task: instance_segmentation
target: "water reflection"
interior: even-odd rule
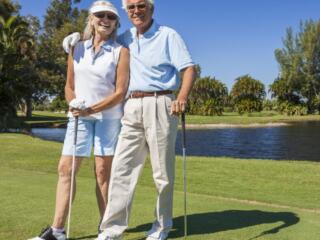
[[[242,158],[253,158],[287,160],[305,160],[320,161],[320,150],[319,146],[320,134],[320,122],[310,122],[308,123],[298,123],[290,126],[272,127],[246,128],[241,128],[194,130],[187,130],[187,154],[198,156],[224,156]],[[182,154],[180,136],[177,138],[177,144],[176,149],[178,154]]]
[[[187,154],[194,156],[224,156],[242,158],[249,158],[295,160],[305,160],[320,161],[320,149],[318,145],[320,138],[320,122],[306,122],[302,123],[297,123],[289,126],[273,127],[243,128],[208,129],[202,130],[187,130]],[[45,139],[63,142],[65,129],[47,129],[33,129],[32,132],[35,136]],[[181,145],[181,132],[178,133],[176,148],[177,154],[182,154]]]

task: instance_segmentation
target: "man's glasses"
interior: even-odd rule
[[[137,8],[139,10],[145,10],[146,8],[146,4],[144,3],[140,3],[136,4],[133,4],[127,5],[127,10],[131,12],[132,12]]]
[[[110,13],[101,12],[99,13],[94,13],[94,16],[100,19],[102,19],[106,17],[107,19],[112,20],[116,20],[117,18],[118,17],[114,14]]]

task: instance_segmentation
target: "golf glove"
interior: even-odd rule
[[[74,99],[70,101],[69,106],[69,107],[74,108],[81,109],[79,110],[84,110],[86,108],[85,101],[86,100],[78,99],[74,98]]]
[[[63,48],[66,53],[69,53],[71,48],[75,46],[78,41],[79,41],[81,37],[80,38],[80,33],[78,32],[74,32],[63,39],[63,43],[62,44]]]

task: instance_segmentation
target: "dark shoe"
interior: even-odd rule
[[[53,236],[53,231],[51,227],[46,227],[48,228],[43,229],[38,237],[35,237],[27,240],[66,240],[66,234],[65,232],[59,233],[55,233]]]

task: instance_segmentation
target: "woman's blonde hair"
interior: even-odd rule
[[[95,30],[92,24],[91,25],[91,21],[93,17],[93,15],[90,10],[91,9],[96,6],[101,5],[105,5],[115,7],[110,2],[102,0],[98,1],[95,1],[91,6],[89,9],[89,14],[86,21],[86,26],[84,30],[83,39],[83,40],[87,40],[92,38],[93,36],[94,38]],[[117,37],[117,30],[120,25],[119,18],[117,18],[117,21],[116,26],[110,37],[111,39],[115,40]]]

